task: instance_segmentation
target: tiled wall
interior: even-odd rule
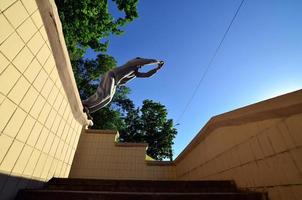
[[[266,120],[260,111],[257,117],[254,116],[250,118],[252,121],[230,126],[224,126],[216,129],[208,134],[183,157],[180,161],[176,162],[177,166],[177,178],[183,180],[197,180],[212,179],[219,180],[224,179],[235,180],[238,187],[267,191],[271,200],[297,200],[302,199],[302,112],[302,90],[293,95],[289,94],[288,96],[293,98],[276,99],[275,102],[265,102],[258,104],[264,108],[268,108],[273,104],[281,106],[291,101],[291,99],[296,99],[295,104],[289,106],[285,106],[284,109],[273,109],[267,113]],[[251,106],[251,111],[255,107]]]
[[[115,142],[116,132],[100,131],[97,133],[86,133],[82,134],[79,143],[71,170],[70,175],[71,178],[89,178],[112,179],[147,179],[156,180],[175,179],[175,166],[149,166],[145,160],[146,156],[146,145],[117,145]]]
[[[23,177],[32,180],[46,181],[54,176],[59,177],[66,177],[68,176],[75,151],[82,127],[73,117],[68,101],[59,78],[55,63],[44,27],[35,0],[0,0],[0,116],[0,197],[4,197],[5,194],[10,194],[9,190],[19,185],[18,181],[11,181],[18,177]],[[23,188],[27,184],[22,184]]]

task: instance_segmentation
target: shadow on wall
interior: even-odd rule
[[[21,177],[11,176],[6,174],[0,173],[0,199],[3,200],[9,200],[14,199],[20,189],[31,188],[42,188],[45,182],[40,181],[31,179],[27,179],[23,177]]]

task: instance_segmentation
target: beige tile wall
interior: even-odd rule
[[[146,146],[125,146],[117,145],[115,142],[116,133],[109,133],[101,130],[97,133],[86,133],[82,134],[79,143],[71,170],[70,175],[71,178],[89,178],[112,179],[147,179],[156,180],[175,179],[175,166],[151,166],[147,164],[145,160],[146,156]]]
[[[0,113],[0,173],[5,175],[0,182],[0,191],[5,192],[7,184],[10,176],[22,177],[35,180],[46,181],[54,176],[61,177],[67,177],[70,169],[73,157],[82,127],[73,117],[68,101],[60,81],[43,23],[38,10],[35,0],[0,0],[0,7]]]
[[[271,200],[301,199],[302,181],[302,114],[297,114],[291,116],[264,120],[236,126],[224,127],[217,129],[208,136],[189,154],[179,163],[177,163],[177,179],[194,180],[213,179],[217,180],[226,179],[234,179],[240,187],[268,191]]]

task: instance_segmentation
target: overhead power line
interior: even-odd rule
[[[179,123],[185,113],[192,102],[200,86],[208,72],[222,45],[230,29],[238,14],[245,0],[241,0],[241,2],[236,11],[231,21],[223,35],[222,39],[221,39],[219,44],[216,49],[210,60],[206,66],[205,70],[201,77],[190,98],[179,117],[177,121],[177,123]]]

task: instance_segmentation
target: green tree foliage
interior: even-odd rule
[[[123,33],[123,32],[120,28],[134,19],[138,17],[137,8],[138,0],[112,0],[117,6],[119,10],[123,12],[126,16],[115,19],[108,11],[108,0],[55,0],[57,5],[59,14],[62,24],[66,43],[70,56],[71,60],[76,60],[82,57],[88,48],[92,48],[96,51],[106,51],[108,44],[108,40],[104,42],[100,42],[100,40],[106,38],[111,34],[119,35]]]
[[[172,149],[173,141],[178,131],[174,128],[172,119],[167,119],[167,110],[164,105],[154,102],[151,100],[145,100],[141,109],[135,109],[133,108],[129,110],[128,115],[124,118],[126,126],[123,130],[120,130],[120,140],[123,142],[145,142],[149,144],[147,152],[148,155],[157,160],[162,160],[166,158],[172,160],[173,153]]]

